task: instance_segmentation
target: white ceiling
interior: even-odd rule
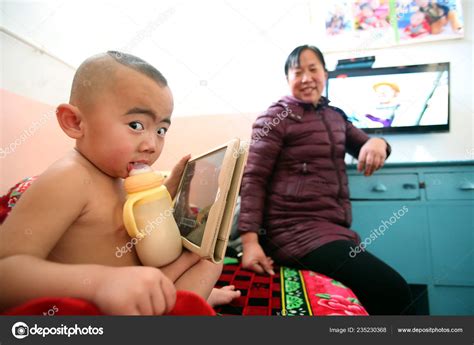
[[[150,62],[163,72],[169,81],[175,95],[176,111],[182,114],[238,113],[259,112],[267,107],[269,103],[286,91],[282,66],[287,55],[292,48],[311,39],[309,0],[282,0],[264,1],[249,0],[149,1],[70,1],[64,0],[20,1],[1,1],[1,25],[10,31],[44,49],[75,68],[86,58],[96,53],[114,49],[130,52]]]

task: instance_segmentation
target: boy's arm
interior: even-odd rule
[[[77,267],[70,267],[46,261],[48,255],[67,229],[78,217],[86,204],[86,194],[83,189],[88,187],[84,182],[88,175],[84,168],[76,166],[57,168],[52,167],[37,179],[22,196],[0,229],[0,266],[2,293],[0,299],[0,305],[3,307],[15,305],[31,298],[49,296],[65,296],[89,298],[88,287],[78,282],[87,278],[81,277],[94,270],[85,267],[81,269]]]
[[[29,255],[13,255],[0,260],[0,289],[2,293],[0,297],[0,310],[17,305],[31,299],[39,297],[66,297],[81,298],[87,300],[92,301],[94,294],[94,289],[98,280],[99,276],[104,268],[98,265],[69,265],[56,263],[48,261]]]
[[[87,170],[81,166],[53,168],[44,173],[23,195],[0,229],[0,309],[13,306],[32,298],[49,296],[56,297],[64,296],[82,298],[94,303],[106,314],[128,314],[155,315],[170,311],[175,302],[175,290],[173,285],[158,269],[147,267],[130,267],[116,268],[97,265],[75,265],[55,263],[45,260],[64,233],[83,211],[87,202],[88,188],[93,188]]]
[[[71,297],[84,299],[97,305],[104,314],[115,315],[160,315],[170,311],[176,302],[176,291],[172,282],[158,269],[151,267],[110,267],[98,265],[74,265],[62,264],[46,261],[30,255],[16,255],[0,259],[0,310],[15,306],[33,298],[42,297]]]
[[[53,167],[49,169],[34,182],[22,196],[5,221],[1,228],[0,235],[0,258],[21,254],[30,255],[45,259],[65,232],[78,218],[86,205],[88,192],[90,178],[86,169],[79,165],[72,165],[64,167]]]

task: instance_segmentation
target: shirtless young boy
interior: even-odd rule
[[[117,259],[115,250],[130,241],[121,219],[125,195],[122,184],[134,162],[153,164],[161,154],[173,107],[173,99],[166,80],[159,71],[144,61],[131,55],[117,52],[108,52],[87,59],[79,68],[74,77],[69,104],[60,104],[57,109],[57,119],[63,131],[77,142],[74,150],[48,168],[23,195],[0,229],[0,310],[16,305],[36,297],[72,297],[84,299],[96,304],[104,314],[143,315],[159,315],[170,311],[175,303],[176,289],[192,291],[207,299],[211,305],[227,303],[241,294],[230,287],[213,289],[223,267],[202,259],[195,254],[185,250],[177,260],[166,266],[158,268],[142,266],[134,250]],[[177,165],[165,183],[173,198],[181,174],[189,156],[185,156]]]

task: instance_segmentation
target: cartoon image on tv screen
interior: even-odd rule
[[[433,71],[419,71],[407,73],[371,75],[349,75],[343,74],[329,80],[328,96],[332,105],[344,109],[349,120],[358,128],[367,129],[375,128],[444,125],[448,123],[449,105],[449,93],[448,72],[444,70]]]
[[[384,127],[390,127],[395,117],[397,111],[400,107],[399,97],[400,89],[396,83],[382,81],[375,84],[372,87],[376,95],[376,103],[373,114],[366,114],[365,116],[367,120],[367,127],[377,126]],[[374,121],[378,124],[373,124]]]
[[[189,162],[185,170],[181,188],[176,197],[174,216],[182,236],[197,246],[201,245],[210,209],[215,201],[218,189],[218,179],[226,149],[222,149],[207,155],[195,161]]]

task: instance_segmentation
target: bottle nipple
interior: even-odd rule
[[[153,170],[149,165],[142,163],[131,163],[129,175],[124,182],[124,186],[127,193],[133,193],[161,186],[164,180],[164,178],[162,174]]]
[[[138,163],[130,163],[129,170],[129,176],[134,176],[140,174],[151,172],[153,171],[151,167],[148,165],[144,163],[140,163],[136,162]]]

